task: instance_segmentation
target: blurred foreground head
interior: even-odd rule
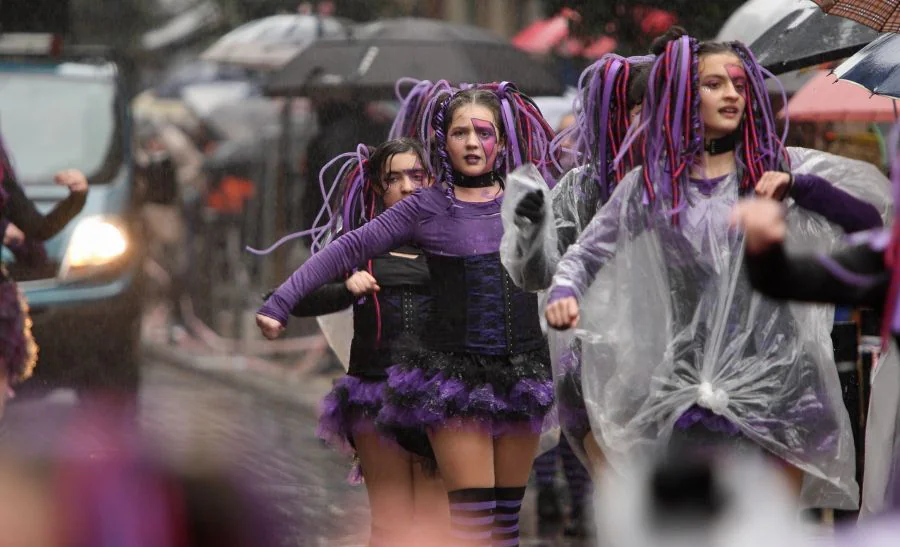
[[[781,473],[760,458],[733,457],[720,459],[671,460],[651,466],[635,466],[623,475],[610,472],[604,474],[596,490],[596,520],[598,527],[598,544],[610,547],[791,547],[799,544],[801,530],[797,515],[798,505]]]
[[[281,534],[275,522],[275,509],[235,474],[226,462],[199,461],[176,464],[157,456],[137,434],[121,409],[105,405],[79,411],[60,429],[56,428],[58,442],[33,444],[6,441],[0,451],[0,527],[3,547],[249,547],[270,547],[278,544]]]

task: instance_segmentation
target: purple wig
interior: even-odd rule
[[[699,59],[707,52],[731,52],[739,58],[748,78],[745,117],[739,128],[740,138],[735,153],[738,164],[741,192],[750,191],[764,172],[789,169],[789,162],[786,150],[777,132],[774,114],[765,85],[766,72],[757,62],[747,47],[737,41],[725,44],[699,42],[687,35],[668,43],[665,52],[657,59],[651,71],[644,111],[646,119],[644,139],[644,183],[648,198],[652,203],[658,196],[670,204],[676,213],[684,204],[681,199],[684,194],[691,168],[702,164],[704,138],[700,107],[699,82]]]
[[[248,248],[251,253],[264,256],[287,241],[304,236],[312,236],[311,254],[318,252],[339,233],[354,230],[370,220],[381,211],[383,205],[381,199],[381,171],[385,162],[397,153],[414,152],[423,165],[427,165],[425,154],[420,143],[413,138],[403,137],[386,141],[374,149],[364,144],[359,144],[354,152],[348,152],[335,157],[326,164],[319,173],[319,187],[325,202],[315,218],[312,229],[297,232],[286,236],[267,249],[260,251]],[[329,184],[328,174],[335,165],[341,165]]]
[[[641,103],[632,99],[633,75],[635,67],[652,63],[654,56],[643,56],[624,58],[615,54],[607,54],[583,71],[579,79],[577,96],[575,104],[576,123],[559,133],[551,144],[551,158],[559,170],[564,171],[556,160],[563,152],[574,153],[578,161],[589,166],[594,179],[607,195],[611,192],[617,181],[635,166],[639,161],[636,149],[626,145],[626,136],[631,125],[630,102]],[[574,140],[574,150],[563,151],[563,143],[567,140]],[[638,95],[643,96],[643,88]],[[616,160],[621,154],[621,162]]]
[[[440,102],[430,118],[434,139],[434,170],[438,181],[453,184],[453,171],[446,147],[446,134],[454,109],[461,105],[486,100],[490,103],[485,105],[494,111],[499,124],[500,134],[506,142],[503,154],[498,157],[498,164],[494,167],[509,172],[526,163],[531,163],[537,166],[551,186],[556,181],[551,168],[557,163],[551,159],[551,142],[555,134],[531,98],[519,91],[514,84],[506,82],[468,86],[463,90],[450,94],[443,92],[436,97]],[[430,141],[428,134],[421,134],[421,138],[426,142]]]

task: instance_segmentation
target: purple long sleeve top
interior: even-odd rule
[[[285,281],[258,312],[286,324],[292,308],[310,292],[372,257],[380,255],[403,244],[414,244],[430,255],[461,257],[498,253],[503,230],[500,214],[502,196],[487,202],[466,202],[458,200],[441,188],[433,187],[420,191],[396,204],[360,228],[342,236],[314,255]]]

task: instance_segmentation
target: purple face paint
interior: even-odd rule
[[[493,155],[497,145],[497,134],[492,122],[475,118],[470,118],[476,134],[480,141],[484,152],[486,161],[490,161]]]

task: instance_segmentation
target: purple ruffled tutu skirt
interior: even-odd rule
[[[7,281],[0,281],[0,366],[7,375],[10,384],[20,383],[30,377],[37,362],[37,346],[32,336],[31,329],[32,324],[27,303],[14,282]],[[3,275],[0,271],[0,280]]]
[[[353,434],[376,432],[375,421],[383,405],[386,380],[370,380],[353,376],[345,376],[335,381],[333,388],[321,403],[317,436],[326,442],[329,446],[349,455],[354,454]]]
[[[477,427],[486,429],[496,436],[523,431],[539,433],[551,424],[546,418],[553,405],[554,397],[548,350],[542,349],[505,356],[495,356],[458,352],[440,352],[421,348],[409,352],[396,366],[389,368],[385,405],[378,418],[378,425],[391,429],[425,431],[437,427]],[[414,439],[397,439],[407,451],[430,459],[434,458],[430,445],[418,437]]]

